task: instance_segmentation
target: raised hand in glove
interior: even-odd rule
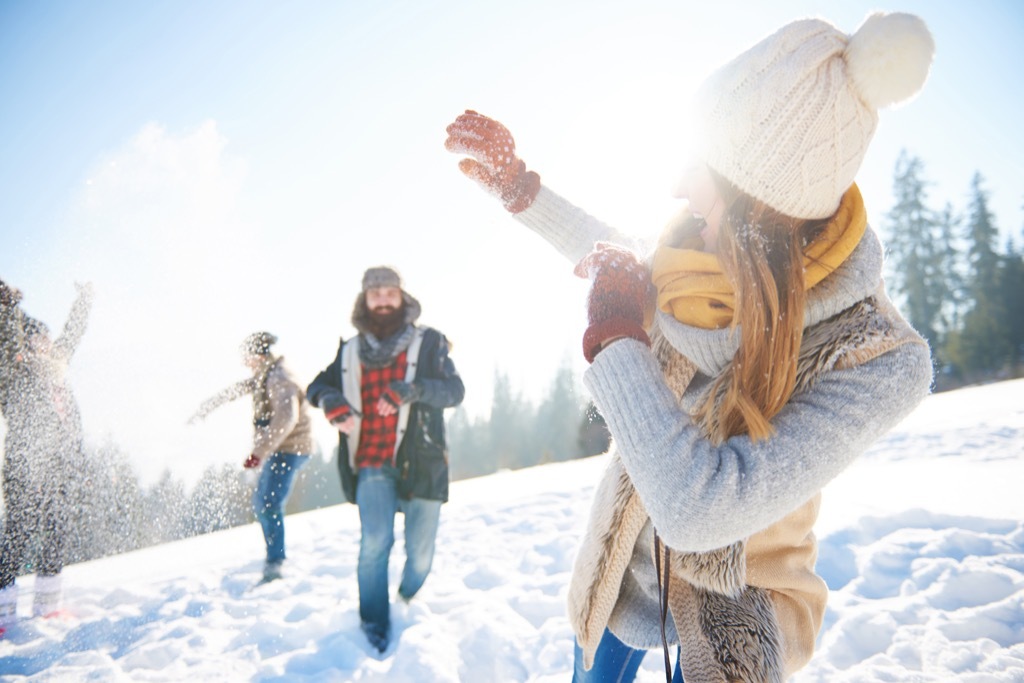
[[[243,468],[247,469],[251,469],[259,467],[262,461],[254,454],[250,454],[243,464]]]
[[[499,122],[468,109],[447,127],[446,150],[470,156],[459,161],[459,168],[466,175],[500,198],[508,212],[519,213],[531,205],[540,189],[540,178],[537,173],[526,170],[525,163],[516,156],[514,139],[506,127]]]
[[[592,362],[604,345],[617,338],[629,337],[650,345],[650,340],[643,326],[645,310],[651,288],[651,277],[647,267],[632,251],[610,243],[598,242],[590,253],[579,262],[574,271],[577,276],[592,279],[592,284],[588,299],[588,326],[583,337],[583,352],[587,361]]]

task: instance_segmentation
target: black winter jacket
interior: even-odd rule
[[[448,455],[443,410],[462,403],[465,391],[462,380],[448,355],[449,343],[442,333],[432,328],[420,327],[423,337],[418,355],[414,382],[422,391],[420,398],[411,405],[406,431],[397,447],[395,463],[399,477],[398,490],[402,497],[447,501],[449,484]],[[306,391],[307,398],[311,405],[320,409],[322,397],[344,390],[342,362],[346,341],[341,339],[334,361],[311,382]],[[348,502],[355,503],[357,473],[352,464],[354,454],[350,454],[347,435],[339,433],[338,467],[343,492]]]

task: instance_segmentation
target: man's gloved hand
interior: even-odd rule
[[[262,461],[254,454],[250,454],[243,464],[243,468],[247,469],[251,469],[259,467]]]
[[[351,406],[340,392],[335,392],[321,398],[320,403],[325,416],[332,425],[337,426],[343,423],[351,417],[360,415]]]
[[[574,271],[577,276],[592,279],[592,284],[588,299],[588,326],[583,337],[583,349],[586,360],[592,362],[605,343],[621,337],[629,337],[650,345],[650,340],[643,326],[645,309],[651,288],[651,277],[647,267],[632,251],[610,243],[598,242],[592,251],[579,262]]]
[[[384,391],[381,398],[396,409],[403,405],[414,402],[422,396],[422,388],[415,384],[396,380],[392,380]]]
[[[459,161],[459,168],[466,175],[500,198],[508,212],[519,213],[530,206],[540,190],[540,178],[537,173],[526,170],[525,163],[516,156],[514,139],[506,127],[499,122],[468,109],[447,127],[446,150],[470,156]]]

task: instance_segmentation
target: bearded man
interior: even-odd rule
[[[406,603],[420,590],[431,568],[441,505],[448,497],[449,474],[443,410],[460,404],[464,396],[464,385],[449,356],[449,344],[442,332],[415,324],[422,310],[418,301],[403,289],[400,274],[392,267],[380,266],[366,270],[350,321],[359,333],[347,341],[342,338],[334,361],[314,379],[305,392],[311,405],[322,409],[326,418],[339,432],[338,466],[345,498],[359,507],[361,537],[357,571],[362,629],[373,646],[384,654],[390,639],[390,607],[388,581],[388,561],[394,541],[394,514],[404,513],[406,561],[397,594]]]

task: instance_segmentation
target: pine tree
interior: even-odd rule
[[[223,464],[218,467],[211,465],[205,469],[188,499],[188,511],[185,523],[188,535],[199,535],[248,523],[252,519],[248,502],[249,488],[243,484],[242,474],[236,465]]]
[[[189,535],[186,522],[187,501],[184,484],[173,476],[169,470],[165,469],[157,483],[146,491],[143,500],[143,516],[145,526],[142,532],[145,539],[143,546],[158,544],[181,539]]]
[[[447,430],[450,464],[450,475],[453,480],[465,479],[492,473],[497,470],[497,460],[491,448],[490,425],[488,420],[484,418],[471,419],[464,405],[461,405],[454,410],[447,423]]]
[[[538,445],[540,450],[539,459],[541,463],[573,459],[579,457],[578,426],[584,410],[576,387],[577,381],[571,362],[567,356],[563,361],[552,383],[550,392],[542,402],[537,412],[536,421],[536,430]]]
[[[942,314],[944,303],[950,299],[946,275],[952,253],[943,240],[943,229],[952,226],[945,223],[926,205],[928,184],[922,179],[923,167],[921,160],[903,150],[897,160],[893,188],[896,201],[886,218],[887,236],[891,254],[889,261],[890,273],[888,280],[911,325],[925,337],[933,348],[939,347],[943,327]],[[952,224],[952,214],[948,213],[945,220]]]
[[[937,321],[938,343],[932,347],[934,363],[937,367],[936,390],[952,388],[957,371],[948,349],[950,339],[961,327],[966,299],[963,255],[965,251],[960,233],[963,219],[955,213],[951,204],[947,203],[946,207],[938,217],[938,232],[940,239],[938,273],[942,276],[940,281],[944,283],[944,296],[941,302]]]
[[[84,447],[80,457],[67,465],[73,469],[64,474],[66,502],[69,511],[64,532],[64,552],[66,562],[73,564],[139,548],[142,541],[138,524],[142,514],[142,491],[137,477],[127,458],[113,443],[108,441],[97,448]]]
[[[1006,254],[1001,272],[1000,291],[1007,310],[1008,340],[1012,373],[1016,377],[1024,375],[1024,250],[1018,250],[1011,239],[1007,245]]]
[[[938,251],[938,280],[945,285],[937,289],[937,294],[944,295],[940,305],[939,322],[940,333],[944,337],[953,331],[959,328],[964,311],[965,295],[965,278],[963,272],[964,265],[962,256],[964,252],[963,239],[959,236],[963,220],[955,213],[951,204],[947,203],[946,207],[938,217],[938,225],[940,245]]]
[[[964,372],[967,379],[990,377],[1001,371],[1011,359],[1010,327],[1005,296],[1001,289],[1003,259],[996,250],[998,231],[988,205],[988,196],[983,187],[983,177],[977,172],[973,179],[967,226],[968,254],[968,273],[967,290],[970,300],[970,308],[964,316],[962,329],[949,343],[949,355]]]
[[[530,407],[520,394],[514,392],[508,375],[496,370],[495,375],[490,423],[491,453],[496,460],[497,469],[515,469],[535,464],[540,460],[534,450],[535,436],[531,427],[532,417]]]
[[[968,224],[969,260],[972,271],[971,292],[975,300],[989,299],[993,300],[998,298],[998,274],[1000,258],[996,250],[996,245],[998,238],[998,230],[988,206],[988,194],[982,186],[984,180],[980,173],[975,173],[972,182]]]

